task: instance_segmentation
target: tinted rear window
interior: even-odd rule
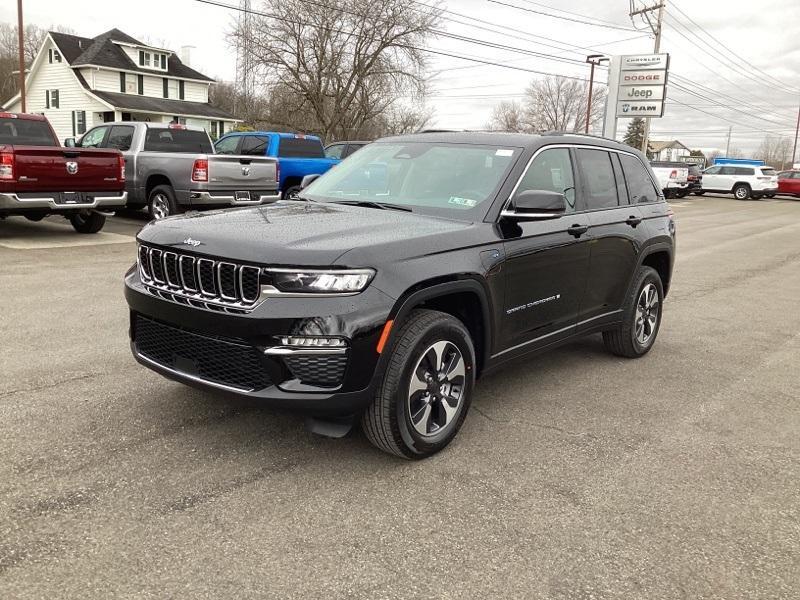
[[[0,120],[0,144],[39,146],[53,146],[58,145],[47,123],[43,121],[33,120],[4,118]]]
[[[766,176],[772,176],[776,175],[776,171],[772,168],[764,168],[760,169],[762,174]]]
[[[146,135],[144,147],[144,151],[183,153],[213,153],[211,143],[207,134],[203,131],[172,129],[163,129],[149,128]]]
[[[324,150],[320,140],[305,138],[280,138],[278,155],[279,157],[314,158],[324,158]]]
[[[740,167],[735,167],[733,172],[737,175],[754,175],[754,169],[752,168]]]
[[[620,161],[623,168],[631,203],[642,203],[653,202],[659,199],[658,193],[646,169],[638,159],[628,154],[620,154]]]

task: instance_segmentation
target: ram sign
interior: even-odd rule
[[[616,63],[619,69],[617,89],[616,118],[650,117],[663,117],[663,111],[669,60],[669,54],[652,54],[621,56]]]

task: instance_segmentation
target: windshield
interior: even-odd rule
[[[349,157],[302,192],[302,196],[313,200],[333,202],[341,201],[385,203],[409,207],[414,211],[473,219],[489,205],[481,206],[494,196],[520,152],[519,148],[426,142],[388,143],[371,143]]]

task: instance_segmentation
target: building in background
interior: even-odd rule
[[[679,161],[682,157],[690,155],[690,149],[677,140],[667,141],[661,141],[651,140],[649,143],[649,150],[648,155],[651,155],[651,160],[662,161]]]
[[[191,68],[170,50],[147,45],[115,28],[94,38],[87,38],[56,32],[49,33],[31,66],[26,81],[26,108],[28,112],[44,114],[50,121],[60,139],[81,135],[93,126],[110,121],[178,122],[205,128],[215,138],[231,129],[236,122],[234,115],[209,105],[209,88],[214,80]],[[21,102],[18,94],[4,105],[3,109],[10,112],[21,112]]]

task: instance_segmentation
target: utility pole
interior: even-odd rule
[[[792,155],[792,161],[791,168],[794,168],[795,160],[797,151],[798,141],[798,133],[800,133],[800,105],[798,108],[798,114],[796,128],[794,143]]]
[[[588,55],[585,61],[591,65],[588,91],[587,108],[585,128],[585,133],[589,133],[592,106],[593,84],[595,69],[601,62],[610,60],[608,58],[598,54]]]
[[[24,40],[23,17],[23,13],[22,0],[17,0],[18,12],[18,42],[19,64],[19,81],[21,105],[21,112],[25,114],[26,110],[25,70]]]
[[[641,9],[635,9],[634,0],[631,0],[631,6],[630,17],[632,18],[637,15],[642,15],[653,32],[655,36],[654,49],[654,54],[659,53],[660,49],[664,9],[666,4],[666,0],[661,0],[658,4],[651,7],[645,7]],[[649,141],[650,121],[650,117],[646,117],[641,151],[646,155]],[[650,15],[652,11],[657,11],[657,16],[655,24],[651,22]]]
[[[732,128],[732,126],[729,126],[729,131],[728,131],[726,148],[725,157],[729,157],[730,147]]]

